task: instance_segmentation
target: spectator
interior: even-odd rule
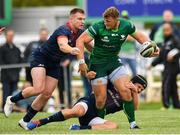
[[[64,58],[60,64],[60,72],[63,76],[64,77],[60,77],[59,80],[58,84],[59,96],[61,106],[62,110],[65,106],[64,97],[64,92],[68,93],[67,94],[67,99],[68,107],[71,107],[72,105],[72,84],[71,86],[72,79],[72,73],[73,69],[72,66],[73,68],[72,64],[73,66],[73,61],[77,59],[76,58],[74,55],[69,54],[68,56],[64,57]]]
[[[5,33],[6,38],[6,42],[2,47],[1,45],[0,52],[0,64],[2,65],[17,64],[21,62],[21,53],[19,49],[20,48],[17,48],[13,42],[14,35],[14,31],[12,30],[7,30]],[[11,95],[12,95],[13,91],[17,90],[17,84],[19,80],[19,76],[20,68],[12,68],[8,69],[2,69],[1,72],[1,78],[3,93],[3,102],[2,106],[3,108],[7,97]]]
[[[163,33],[163,27],[162,27],[165,22],[167,22],[172,23],[173,33],[174,31],[175,35],[180,36],[180,32],[177,26],[173,21],[173,12],[170,10],[165,10],[163,13],[163,21],[161,23],[155,24],[152,28],[151,33],[150,31],[150,36],[151,40],[153,40],[157,42],[155,43],[160,43],[164,42]]]
[[[119,54],[122,61],[123,64],[124,62],[124,64],[129,66],[131,70],[132,74],[132,76],[135,76],[137,74],[137,70],[136,68],[137,64],[136,59],[136,54],[137,50],[136,50],[137,48],[136,47],[135,40],[130,36],[128,36],[126,41],[123,45],[121,49],[121,53]],[[128,11],[124,10],[123,10],[121,14],[122,18],[128,19],[129,21],[130,17],[129,19],[129,15]]]
[[[32,52],[37,48],[42,46],[45,41],[47,41],[48,35],[48,30],[44,28],[42,29],[40,29],[39,34],[39,40],[37,41],[33,41],[29,43],[25,50],[24,55],[24,62],[30,63],[30,61],[31,57],[30,57]],[[30,67],[26,67],[26,83],[30,83],[32,86],[32,82],[31,71]]]
[[[58,83],[59,97],[62,110],[65,106],[64,97],[64,93],[66,90],[67,94],[68,102],[68,107],[71,107],[72,103],[71,91],[72,89],[71,83],[72,79],[72,69],[71,65],[72,59],[69,58],[71,57],[66,57],[60,64],[60,71],[63,76],[64,77],[60,77]]]
[[[172,101],[174,109],[175,108],[180,108],[180,106],[177,88],[177,81],[176,79],[178,74],[180,70],[179,64],[180,50],[180,44],[179,37],[176,37],[173,33],[173,27],[171,23],[167,23],[167,22],[163,24],[163,28],[164,42],[163,42],[161,47],[160,56],[153,60],[152,64],[150,65],[154,66],[160,63],[163,63],[165,68],[164,67],[162,85],[162,99],[163,105],[165,108],[169,108],[171,104],[171,99]]]

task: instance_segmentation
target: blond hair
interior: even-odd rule
[[[115,18],[119,18],[119,16],[120,14],[118,9],[114,7],[110,7],[108,8],[104,11],[103,16],[104,18],[111,17]]]

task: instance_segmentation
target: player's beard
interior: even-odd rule
[[[119,26],[119,21],[117,20],[115,24],[114,29],[117,29]]]
[[[119,21],[117,20],[114,25],[114,26],[110,29],[115,30],[117,29],[119,25]]]

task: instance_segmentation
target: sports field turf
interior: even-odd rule
[[[118,123],[119,125],[119,129],[113,130],[99,130],[95,131],[91,130],[77,131],[71,131],[68,129],[70,125],[74,123],[78,123],[77,119],[73,119],[63,122],[52,123],[48,125],[39,128],[32,131],[26,131],[20,128],[17,124],[20,118],[21,119],[24,114],[18,113],[14,113],[8,118],[4,118],[4,114],[0,113],[0,133],[3,134],[11,133],[16,134],[43,134],[41,133],[48,134],[127,134],[125,133],[132,134],[180,134],[180,110],[172,110],[174,109],[166,110],[162,110],[158,109],[160,108],[159,104],[145,104],[141,106],[141,108],[136,113],[136,119],[138,124],[141,128],[142,129],[132,130],[129,129],[129,125],[126,118],[124,113],[123,112],[119,112],[115,114],[107,116],[106,119],[111,120]],[[42,118],[49,115],[50,114],[44,113],[40,113],[34,118]]]

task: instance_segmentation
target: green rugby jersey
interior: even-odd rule
[[[91,54],[90,61],[93,64],[97,64],[106,63],[113,60],[118,58],[118,55],[120,50],[123,43],[126,39],[129,34],[133,34],[135,31],[135,26],[128,20],[122,19],[118,19],[120,20],[120,24],[118,28],[119,29],[114,30],[108,29],[107,30],[104,24],[104,21],[100,21],[89,27],[86,31],[94,40],[94,46],[93,50]]]

